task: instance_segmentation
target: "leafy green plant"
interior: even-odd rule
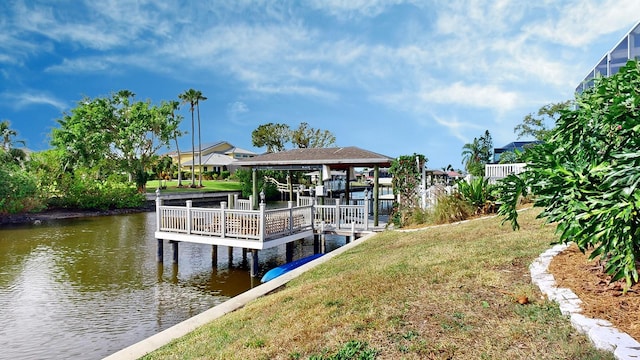
[[[23,169],[16,165],[5,164],[0,166],[0,214],[9,214],[42,209],[43,205],[40,192],[34,179]]]
[[[351,340],[345,344],[338,352],[333,355],[329,356],[319,355],[312,355],[309,360],[371,360],[375,359],[378,352],[374,349],[370,348],[367,343],[355,340]]]
[[[536,195],[535,205],[545,207],[541,215],[550,223],[556,223],[560,242],[574,241],[582,251],[594,246],[591,258],[599,257],[606,261],[605,272],[611,276],[611,281],[625,279],[628,287],[639,280],[636,261],[640,258],[640,175],[640,102],[640,64],[636,61],[629,61],[615,76],[597,79],[594,86],[576,99],[577,108],[563,111],[547,142],[528,149],[524,155],[528,169],[518,177],[510,176],[502,182],[501,208],[500,213],[514,228],[518,227],[515,209],[519,197],[529,190]]]
[[[492,190],[487,178],[480,177],[476,177],[468,182],[463,180],[458,183],[458,191],[462,199],[463,200],[468,202],[475,210],[475,214],[485,214],[493,211],[495,199],[492,194]]]
[[[392,218],[395,224],[399,226],[403,226],[407,224],[412,215],[419,207],[419,196],[418,191],[422,173],[421,170],[428,160],[424,155],[414,154],[412,155],[403,155],[393,161],[389,171],[393,175],[392,186],[393,184],[394,199],[399,197],[399,201],[395,202],[393,207]]]

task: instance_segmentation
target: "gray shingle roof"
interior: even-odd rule
[[[389,167],[393,159],[387,156],[376,153],[356,147],[337,147],[335,148],[316,148],[296,149],[280,152],[261,155],[246,159],[239,160],[238,165],[246,167],[284,168],[285,167],[305,169],[314,168],[318,168],[323,165],[327,165],[337,169],[345,169],[349,167],[372,167],[376,165],[383,167]]]

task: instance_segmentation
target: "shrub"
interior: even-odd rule
[[[516,206],[519,196],[530,190],[536,196],[535,205],[545,207],[540,216],[546,218],[547,222],[556,224],[560,242],[574,241],[582,251],[594,246],[591,258],[599,257],[606,261],[605,270],[613,281],[625,279],[628,287],[639,280],[636,260],[640,258],[640,246],[638,240],[640,236],[640,141],[640,93],[640,63],[631,60],[612,77],[597,79],[593,88],[586,91],[576,99],[577,108],[564,110],[546,142],[528,149],[524,154],[528,170],[518,176],[512,175],[502,181],[500,214],[504,216],[505,221],[511,221],[514,228],[518,228]]]
[[[458,184],[458,190],[462,200],[467,201],[474,209],[474,214],[486,214],[494,211],[495,205],[495,198],[492,193],[492,186],[488,183],[488,179],[481,177],[475,177],[470,182],[464,181],[460,181]]]
[[[452,195],[444,195],[439,197],[433,211],[433,221],[437,224],[451,223],[467,219],[474,214],[474,209],[470,203],[462,199],[459,194],[454,194]]]
[[[134,208],[142,206],[145,200],[144,195],[139,193],[136,188],[127,184],[106,181],[102,182],[81,176],[73,176],[70,174],[66,174],[61,182],[59,195],[49,200],[49,205],[53,207],[96,210],[103,210],[121,208]]]
[[[28,173],[17,166],[0,166],[0,214],[10,214],[30,211],[42,209],[44,205],[35,180]]]

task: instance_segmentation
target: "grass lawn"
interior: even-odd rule
[[[441,226],[410,232],[386,231],[298,277],[276,292],[252,302],[243,308],[216,320],[148,355],[146,359],[473,359],[614,359],[612,354],[595,350],[586,337],[577,333],[555,303],[547,301],[530,281],[528,265],[555,240],[554,229],[535,219],[539,209],[521,212],[521,230],[514,233],[508,225],[501,226],[499,218],[487,218],[454,225]],[[528,303],[521,305],[517,299],[528,298]]]
[[[168,188],[160,190],[164,193],[193,192],[205,192],[228,191],[241,191],[241,183],[239,182],[222,180],[203,180],[203,187],[199,188],[190,188],[191,183],[190,179],[182,181],[183,187],[179,189],[177,180],[163,182]],[[146,191],[149,193],[153,193],[159,187],[159,180],[149,180],[146,185]],[[199,182],[196,178],[196,184]]]

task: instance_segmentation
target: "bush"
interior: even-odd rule
[[[17,166],[0,166],[0,214],[11,214],[39,210],[43,208],[44,204],[35,180],[28,173]]]
[[[439,197],[433,211],[433,221],[437,224],[451,223],[467,219],[474,214],[474,208],[469,202],[462,199],[458,193],[453,195],[444,195]]]
[[[127,184],[106,181],[102,182],[81,176],[74,176],[67,174],[63,179],[61,183],[60,195],[49,200],[49,205],[53,207],[94,210],[102,210],[122,208],[136,208],[142,206],[145,201],[145,195],[139,193],[136,188]]]
[[[630,61],[616,74],[608,78],[598,78],[593,88],[586,91],[576,99],[577,107],[563,111],[547,141],[528,149],[523,155],[527,163],[527,170],[518,176],[511,175],[502,181],[500,214],[504,216],[505,221],[511,221],[514,228],[518,228],[516,206],[520,195],[529,191],[535,195],[535,205],[545,207],[540,216],[546,218],[547,222],[556,224],[560,242],[575,242],[582,251],[594,247],[591,258],[599,257],[606,262],[605,270],[613,282],[624,278],[628,287],[639,280],[637,261],[640,257],[639,237],[640,233],[640,138],[637,134],[640,130],[640,64],[636,61]]]

